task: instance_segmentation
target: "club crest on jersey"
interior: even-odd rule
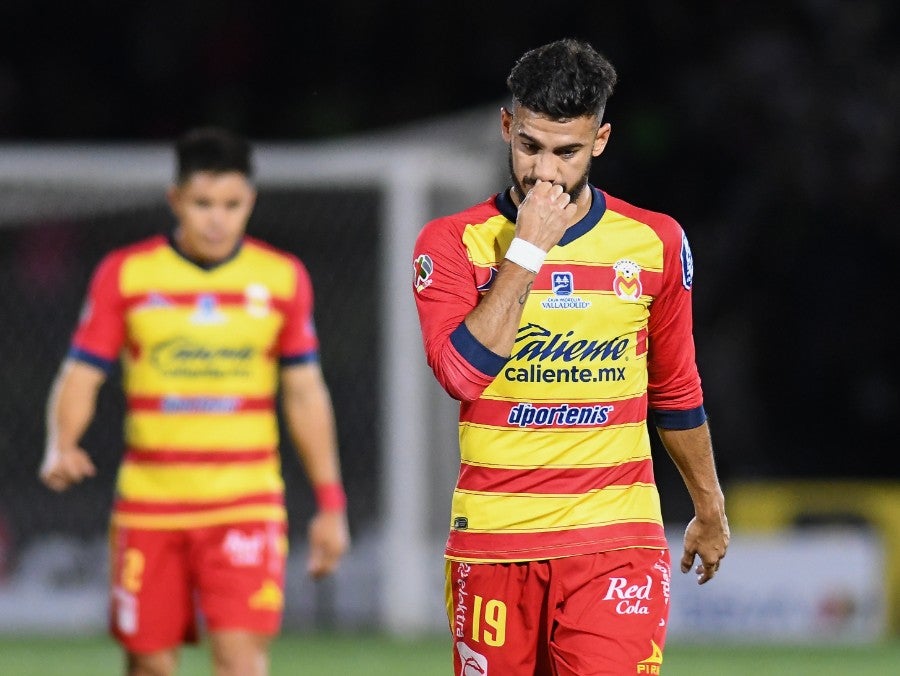
[[[221,324],[226,322],[226,316],[219,310],[216,297],[212,294],[201,294],[197,299],[196,307],[194,312],[191,316],[191,322],[194,324],[208,325],[215,324]]]
[[[613,290],[617,297],[623,300],[630,301],[635,301],[639,299],[643,291],[640,276],[641,269],[637,263],[628,259],[620,259],[614,263],[613,268],[615,275],[613,282]]]
[[[432,259],[426,254],[420,254],[414,261],[413,265],[414,269],[414,286],[417,292],[421,292],[426,288],[432,284],[433,280],[434,265]]]
[[[269,313],[271,308],[271,295],[269,289],[264,285],[260,283],[251,283],[246,288],[244,293],[245,299],[245,308],[247,313],[251,316],[258,318],[266,317]]]
[[[574,294],[575,287],[573,274],[568,271],[555,271],[551,273],[551,288],[553,295],[542,301],[541,304],[544,309],[551,310],[586,309],[593,304]]]

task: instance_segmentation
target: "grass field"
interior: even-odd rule
[[[668,645],[662,672],[665,676],[744,676],[889,676],[900,673],[900,640],[873,646],[844,646],[830,645],[780,646]],[[333,634],[304,635],[286,634],[273,645],[271,676],[451,676],[448,641],[444,636],[405,641],[375,635]],[[0,637],[0,676],[118,676],[122,674],[121,659],[117,646],[105,637],[83,638],[22,638]],[[202,645],[183,650],[181,676],[205,676],[209,674],[207,653]]]

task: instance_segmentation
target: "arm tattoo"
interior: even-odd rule
[[[518,299],[518,303],[523,306],[527,300],[528,296],[534,282],[529,282],[526,287],[524,292]]]

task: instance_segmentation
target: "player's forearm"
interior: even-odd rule
[[[666,449],[679,471],[693,502],[696,515],[703,520],[721,520],[725,514],[724,495],[720,485],[715,465],[712,444],[708,424],[704,423],[698,427],[685,430],[670,430],[658,428],[659,435]]]
[[[329,411],[309,409],[308,413],[298,414],[316,416],[303,422],[298,421],[288,424],[293,442],[303,465],[310,483],[314,485],[337,484],[341,483],[341,476],[334,425],[326,417]]]
[[[102,371],[83,363],[74,361],[65,361],[51,389],[47,404],[46,421],[48,449],[64,451],[76,448],[89,426],[95,414],[98,391],[105,377]]]
[[[491,288],[476,307],[466,316],[465,323],[472,335],[486,348],[492,352],[503,357],[508,357],[511,353],[520,324],[523,310],[534,281],[535,274],[508,260],[504,260],[501,264],[496,278]]]
[[[335,419],[330,395],[324,382],[319,378],[310,376],[303,379],[302,385],[286,386],[283,397],[283,407],[288,430],[310,482],[314,485],[341,483],[341,477]]]

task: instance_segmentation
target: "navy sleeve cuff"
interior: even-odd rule
[[[100,369],[108,375],[112,371],[115,361],[109,360],[76,347],[71,347],[68,353],[68,358],[86,363]]]
[[[287,367],[302,364],[312,363],[318,361],[318,351],[312,351],[312,352],[283,356],[279,358],[279,365],[282,367]]]
[[[465,360],[480,372],[492,377],[496,376],[507,362],[508,358],[503,357],[494,353],[482,345],[471,333],[463,321],[450,335],[450,342]]]
[[[703,405],[699,407],[687,410],[650,410],[650,415],[655,426],[663,429],[678,430],[692,429],[701,425],[708,419]]]

